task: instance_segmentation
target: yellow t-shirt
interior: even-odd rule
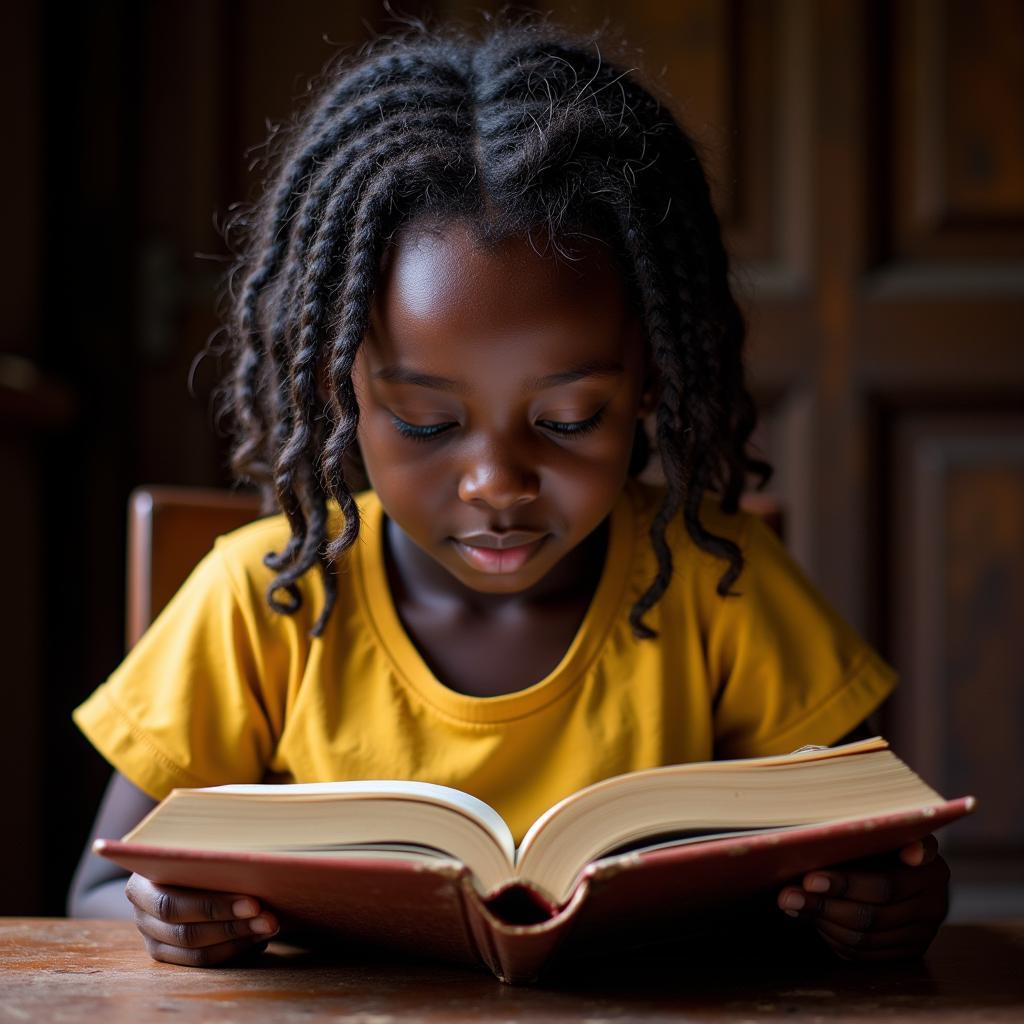
[[[599,585],[578,633],[554,671],[526,690],[486,699],[457,693],[434,677],[402,627],[389,592],[382,553],[382,508],[372,491],[358,496],[363,518],[361,537],[338,573],[338,601],[322,638],[311,640],[308,632],[322,605],[322,586],[316,572],[302,580],[303,606],[293,617],[269,610],[264,594],[273,574],[261,563],[265,553],[282,549],[289,532],[283,516],[262,520],[222,537],[117,670],[73,713],[78,726],[117,770],[154,798],[164,798],[172,788],[230,783],[405,778],[456,786],[490,803],[507,820],[517,840],[546,808],[582,786],[617,773],[670,763],[785,752],[806,743],[832,743],[862,721],[895,686],[895,674],[819,597],[767,527],[750,515],[726,516],[709,500],[701,514],[707,528],[739,542],[748,561],[729,598],[714,591],[726,563],[694,546],[679,523],[669,530],[675,569],[670,588],[644,620],[659,633],[655,640],[635,640],[627,620],[630,608],[657,573],[647,532],[661,497],[656,489],[631,481],[613,510],[606,559]]]

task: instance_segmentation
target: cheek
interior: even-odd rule
[[[386,480],[414,473],[418,467],[415,448],[410,453],[411,443],[397,435],[389,415],[378,408],[361,409],[358,437],[364,463],[376,489],[380,490]]]
[[[390,414],[379,409],[361,409],[358,437],[363,462],[370,487],[376,492],[388,514],[412,537],[422,538],[425,525],[438,521],[447,494],[453,489],[445,484],[445,466],[431,452],[431,444],[417,442],[401,437],[394,428]]]
[[[623,474],[627,470],[632,452],[637,425],[640,421],[639,417],[640,403],[631,396],[624,396],[622,401],[613,402],[607,409],[605,423],[586,443],[588,457],[596,465],[600,465],[604,471],[614,476],[617,469],[621,467]]]
[[[591,436],[573,444],[565,444],[552,456],[548,465],[547,482],[552,493],[574,521],[587,530],[596,525],[613,506],[626,483],[631,454],[635,419],[629,419],[609,424],[606,429],[600,429]]]
[[[361,419],[358,437],[368,484],[376,494],[389,517],[399,525],[407,535],[422,543],[425,539],[424,526],[437,520],[442,489],[436,486],[437,480],[423,474],[421,462],[408,456],[408,442],[397,444],[375,425],[366,423]]]

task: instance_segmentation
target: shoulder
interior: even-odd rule
[[[729,587],[730,598],[745,595],[744,606],[769,592],[780,578],[802,578],[802,573],[775,533],[760,516],[742,509],[732,512],[723,511],[718,494],[704,494],[699,511],[700,525],[711,538],[735,545],[743,561],[740,575]],[[666,598],[671,602],[674,595],[689,594],[707,614],[715,614],[722,601],[719,586],[723,576],[730,568],[729,550],[706,550],[692,538],[680,511],[666,527],[665,539],[672,557],[672,576]],[[631,480],[627,490],[634,516],[634,587],[646,588],[660,569],[651,539],[651,529],[665,501],[665,488]]]
[[[759,517],[743,510],[732,513],[722,510],[720,496],[707,492],[702,498],[699,514],[700,525],[710,534],[736,543],[741,549],[756,540],[764,526]],[[658,514],[664,505],[666,491],[663,486],[632,479],[627,484],[626,492],[631,503],[638,533],[648,536]],[[689,554],[695,557],[703,552],[692,539],[679,512],[667,526],[666,538],[674,554]],[[716,556],[708,555],[714,561]]]
[[[268,551],[281,551],[291,539],[291,530],[286,516],[282,512],[263,517],[218,537],[214,545],[223,557],[233,563],[245,565],[261,561]],[[380,506],[373,491],[364,491],[354,495],[363,520]],[[336,503],[328,502],[328,535],[333,537],[340,529],[343,519]]]
[[[217,538],[210,553],[205,561],[211,563],[210,569],[228,582],[241,602],[266,604],[266,592],[278,574],[265,563],[267,558],[285,551],[293,534],[286,516],[278,513],[261,518]],[[317,607],[323,594],[322,580],[319,572],[312,568],[296,583],[304,598],[310,598]],[[375,494],[369,490],[355,495],[362,520],[374,513],[378,505]],[[340,530],[344,519],[334,502],[328,504],[327,537],[334,537]],[[347,552],[342,558],[344,563],[354,561]],[[338,572],[338,580],[345,580],[347,573]],[[310,600],[304,600],[304,606],[309,606]]]

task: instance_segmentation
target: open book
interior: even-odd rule
[[[460,902],[470,901],[484,916],[519,929],[544,926],[564,915],[595,879],[640,872],[645,865],[687,864],[711,858],[724,862],[750,850],[803,851],[802,856],[748,858],[742,889],[748,892],[801,871],[900,846],[973,808],[973,798],[947,802],[909,769],[880,737],[834,748],[809,748],[780,756],[668,766],[633,772],[598,782],[563,799],[536,820],[517,849],[509,828],[495,810],[471,795],[443,786],[407,781],[365,781],[296,785],[238,785],[176,790],[120,841],[97,840],[95,851],[160,882],[244,893],[262,898],[280,912],[312,925],[326,921],[267,884],[266,872],[288,865],[292,890],[301,875],[320,879],[319,903],[325,903],[325,892],[354,889],[353,880],[384,886],[375,898],[383,913],[397,872],[459,881]],[[503,977],[516,976],[516,970],[498,969],[479,948],[476,952]],[[228,873],[199,870],[203,866],[235,865]],[[365,915],[349,913],[341,905],[336,916],[342,921]],[[258,879],[245,868],[259,864]],[[662,889],[666,899],[681,887]]]

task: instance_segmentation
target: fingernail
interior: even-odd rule
[[[803,895],[799,893],[790,891],[784,894],[781,901],[781,905],[784,910],[791,911],[797,911],[801,909],[805,906],[805,899]]]
[[[271,921],[264,917],[257,917],[250,921],[250,927],[253,932],[257,934],[267,935],[276,930]]]
[[[906,847],[901,851],[903,861],[910,866],[916,866],[920,864],[924,856],[924,848],[922,843],[918,841],[910,846]]]
[[[254,901],[247,899],[237,899],[232,905],[232,910],[235,917],[240,918],[250,918],[255,916],[259,911],[259,907]]]
[[[804,886],[808,891],[818,893],[823,893],[828,891],[830,887],[830,880],[827,876],[819,875],[812,875],[805,881]]]

